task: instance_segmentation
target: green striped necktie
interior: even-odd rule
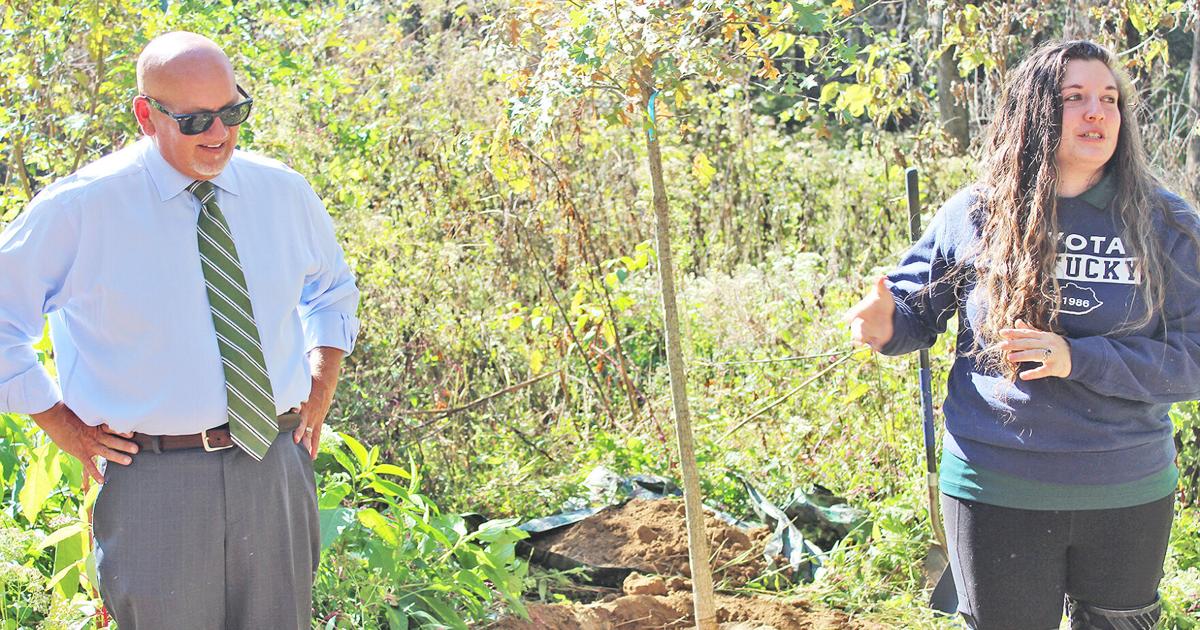
[[[195,181],[187,188],[200,202],[202,207],[197,224],[199,253],[226,383],[228,418],[233,442],[257,460],[262,460],[279,431],[275,416],[275,404],[245,279],[228,225],[215,200],[215,186],[208,181]]]

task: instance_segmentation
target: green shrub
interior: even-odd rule
[[[512,526],[516,519],[468,523],[462,516],[443,513],[431,500],[419,494],[420,478],[416,467],[403,468],[378,461],[379,447],[368,449],[349,435],[341,435],[344,447],[331,444],[322,449],[336,465],[325,460],[320,493],[324,568],[318,576],[315,597],[316,618],[332,627],[373,628],[445,627],[466,629],[470,623],[486,620],[502,608],[523,611],[520,598],[527,565],[516,556],[516,542],[527,535]]]
[[[1197,505],[1200,500],[1200,403],[1190,401],[1174,405],[1171,415],[1175,426],[1175,441],[1178,454],[1177,462],[1180,470],[1181,497],[1184,503],[1190,505]]]

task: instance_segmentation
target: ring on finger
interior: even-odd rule
[[[304,430],[305,433],[311,435],[313,432],[313,427],[309,426],[306,426]]]

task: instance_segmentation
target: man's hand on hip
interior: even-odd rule
[[[312,375],[312,386],[308,399],[300,407],[301,423],[294,432],[293,437],[295,443],[302,443],[312,458],[316,459],[323,424],[332,402],[339,376],[342,358],[346,355],[342,350],[329,347],[317,347],[308,354]]]
[[[68,407],[61,402],[47,410],[30,416],[60,449],[82,462],[86,473],[99,483],[105,483],[94,458],[102,457],[111,462],[123,465],[127,465],[133,461],[130,455],[137,453],[139,447],[131,439],[133,433],[120,433],[113,431],[105,424],[94,426],[87,425]]]

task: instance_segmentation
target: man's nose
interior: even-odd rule
[[[209,128],[203,133],[203,136],[208,139],[222,139],[228,136],[228,127],[223,122],[220,117],[215,117]]]

